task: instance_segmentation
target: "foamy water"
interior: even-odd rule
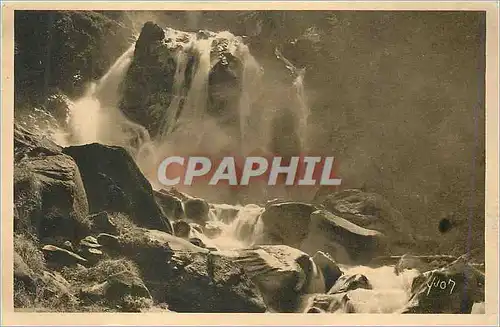
[[[405,270],[397,276],[394,271],[394,266],[384,266],[375,268],[364,266],[355,266],[339,265],[344,274],[349,275],[361,274],[366,276],[373,288],[369,290],[367,289],[358,289],[348,292],[348,296],[356,312],[365,313],[396,313],[405,306],[408,301],[411,294],[411,286],[414,278],[420,274],[417,270]],[[207,245],[223,250],[241,249],[253,245],[259,241],[259,236],[262,235],[263,227],[262,222],[258,218],[264,209],[256,205],[238,206],[234,206],[225,204],[215,205],[215,210],[212,211],[212,218],[211,224],[215,224],[223,230],[222,234],[218,237],[214,239],[210,239],[205,236],[200,234],[195,234]],[[221,215],[222,211],[230,209],[239,210],[234,221],[229,224],[225,224],[218,219],[217,215]]]
[[[372,290],[362,289],[358,289],[347,292],[356,312],[369,313],[394,313],[405,306],[410,296],[412,280],[420,274],[417,270],[406,270],[399,275],[394,274],[394,266],[385,266],[376,268],[372,268],[364,266],[354,266],[356,267],[341,266],[342,271],[347,275],[362,274],[366,276],[373,288]]]

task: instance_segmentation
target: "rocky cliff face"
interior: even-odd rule
[[[169,28],[165,30],[153,22],[147,22],[143,27],[135,47],[134,57],[123,85],[123,97],[120,107],[131,119],[147,128],[153,137],[163,133],[176,123],[182,111],[195,110],[201,115],[206,113],[232,123],[238,123],[238,102],[240,98],[244,59],[238,52],[238,39],[229,33],[216,33],[208,31],[200,31],[196,33],[181,32]],[[196,94],[189,94],[190,90]]]

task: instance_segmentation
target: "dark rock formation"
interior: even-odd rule
[[[88,261],[84,258],[73,252],[51,245],[45,245],[42,249],[48,264],[52,266],[58,268],[56,267],[69,266],[79,264],[86,264]]]
[[[184,211],[187,219],[191,220],[202,225],[204,225],[209,219],[208,214],[209,216],[209,206],[207,202],[202,199],[197,198],[193,199],[189,199],[184,202]]]
[[[315,264],[308,255],[296,249],[286,246],[259,246],[254,248],[225,252],[228,256],[233,257],[235,262],[241,265],[246,273],[256,284],[259,288],[269,308],[281,312],[293,312],[298,308],[301,294],[321,293],[325,291],[323,275]]]
[[[97,239],[98,243],[102,245],[105,249],[118,250],[119,246],[119,237],[117,236],[105,233],[100,233],[97,237]]]
[[[330,290],[335,283],[343,274],[343,273],[335,261],[329,255],[319,251],[313,255],[312,260],[318,267],[322,271],[325,281],[325,286],[326,290]]]
[[[91,221],[92,225],[92,229],[98,232],[104,232],[113,234],[117,232],[117,228],[116,224],[113,219],[107,212],[103,211],[89,216],[89,220]]]
[[[242,62],[235,54],[231,53],[232,49],[228,45],[232,41],[209,31],[202,31],[197,34],[171,30],[164,30],[153,22],[147,22],[143,27],[136,45],[134,57],[123,85],[123,97],[120,107],[128,117],[146,127],[152,136],[157,135],[165,125],[173,125],[184,107],[184,100],[181,100],[178,112],[167,113],[167,110],[174,96],[174,78],[178,63],[177,51],[183,51],[186,66],[183,78],[183,83],[180,87],[181,97],[185,97],[191,85],[191,80],[200,62],[200,55],[190,43],[192,39],[205,41],[210,40],[210,63],[208,78],[208,97],[202,105],[210,115],[221,118],[221,122],[227,121],[232,123],[237,122],[235,108],[237,108],[241,87]],[[175,121],[165,122],[166,115]]]
[[[191,228],[192,228],[189,223],[183,220],[179,220],[172,223],[174,233],[173,234],[178,237],[183,238],[188,238],[191,232]]]
[[[479,303],[485,301],[485,275],[481,272],[469,265],[463,256],[449,265],[443,268],[426,272],[414,279],[411,291],[412,295],[406,307],[402,311],[402,313],[448,313],[453,314],[466,313],[470,313],[475,302]]]
[[[50,237],[61,237],[67,240],[72,240],[85,235],[90,227],[90,223],[87,217],[88,213],[88,203],[78,167],[70,156],[62,154],[58,146],[42,137],[28,132],[16,125],[14,131],[14,150],[16,159],[14,169],[14,204],[16,211],[14,226],[15,230],[33,233],[40,239]]]
[[[152,299],[149,291],[140,278],[129,271],[123,271],[123,272],[109,276],[104,282],[82,289],[79,296],[85,301],[93,302],[102,301],[106,301],[107,305],[110,306],[116,305],[123,306],[127,305],[126,297]],[[122,311],[134,311],[126,308]]]
[[[169,220],[164,216],[154,198],[151,185],[141,172],[132,158],[123,148],[94,143],[80,146],[65,147],[64,152],[72,157],[76,161],[81,173],[87,193],[90,211],[94,213],[104,211],[125,213],[138,225],[150,228],[154,228],[171,233],[172,229]]]
[[[340,192],[323,195],[318,194],[316,200],[323,205],[329,211],[333,213],[337,216],[345,219],[352,223],[365,228],[381,232],[382,234],[386,235],[391,245],[388,249],[394,254],[403,254],[406,248],[416,243],[412,227],[399,211],[395,209],[392,205],[379,194],[364,192],[360,190],[352,189],[354,190],[345,190]]]
[[[308,231],[308,236],[301,244],[300,249],[308,253],[312,254],[319,250],[329,253],[338,262],[345,263],[350,262],[369,262],[372,257],[384,250],[384,236],[379,232],[360,227],[344,219],[324,210],[318,210],[311,214],[311,219]]]
[[[176,196],[172,195],[167,191],[162,189],[158,191],[155,190],[153,191],[155,199],[163,211],[163,212],[171,221],[179,219],[184,218],[184,210],[182,204],[182,200]]]
[[[259,291],[242,269],[233,259],[199,247],[192,244],[186,240],[158,231],[142,229],[136,229],[129,234],[120,236],[123,254],[134,260],[142,271],[146,285],[151,285],[150,289],[154,298],[158,301],[168,303],[170,310],[181,312],[265,312],[266,308]]]
[[[266,243],[288,245],[296,248],[306,237],[308,233],[308,229],[310,222],[310,215],[317,209],[313,206],[308,204],[297,202],[285,202],[267,206],[260,218],[264,225],[264,232],[265,236],[263,238]]]
[[[343,293],[357,289],[361,288],[368,289],[372,289],[372,286],[368,280],[367,277],[361,274],[357,274],[353,275],[344,275],[339,278],[334,285],[328,292],[328,294],[334,294]]]

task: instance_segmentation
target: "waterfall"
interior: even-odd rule
[[[298,121],[298,134],[302,142],[302,148],[307,148],[308,134],[308,122],[310,111],[307,102],[306,94],[304,84],[305,72],[305,68],[297,70],[297,75],[293,83],[296,90],[296,95],[297,103],[294,107]]]
[[[275,52],[276,58],[284,63],[285,67],[291,72],[294,77],[293,83],[294,91],[294,103],[292,107],[292,111],[297,121],[297,133],[301,141],[301,145],[303,149],[307,147],[308,131],[308,121],[310,114],[310,110],[307,101],[304,83],[306,68],[298,68],[282,55],[281,51],[276,47]]]
[[[104,144],[123,146],[137,152],[146,143],[150,142],[150,137],[146,128],[127,119],[118,107],[121,96],[120,91],[120,86],[132,61],[135,45],[135,43],[121,55],[101,79],[96,83],[91,84],[84,96],[75,101],[68,101],[69,113],[68,117],[69,133],[66,143],[73,145],[86,144],[96,142]]]
[[[186,53],[182,50],[178,50],[176,54],[176,70],[174,78],[173,92],[172,93],[173,97],[169,106],[164,116],[162,125],[161,134],[162,138],[166,137],[174,131],[176,121],[178,117],[179,111],[181,107],[182,99],[184,98],[183,89],[184,84],[188,58]]]

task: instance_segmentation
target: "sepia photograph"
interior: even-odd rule
[[[11,244],[3,244],[2,255],[12,252],[11,299],[15,313],[232,313],[486,315],[486,291],[498,298],[498,276],[487,275],[488,264],[498,268],[498,252],[486,252],[498,250],[498,211],[487,214],[487,161],[498,174],[498,157],[490,162],[486,139],[487,10],[473,10],[288,10],[285,5],[278,10],[189,10],[91,9],[12,9],[12,54],[3,51],[3,57],[12,56],[12,108],[2,106],[2,117],[10,109],[12,121],[2,120],[2,128],[10,124],[12,153],[3,151],[2,163],[12,162],[10,197],[2,200],[2,221],[12,221],[12,231],[2,228],[2,236],[12,235]],[[487,239],[488,219],[494,235]]]

